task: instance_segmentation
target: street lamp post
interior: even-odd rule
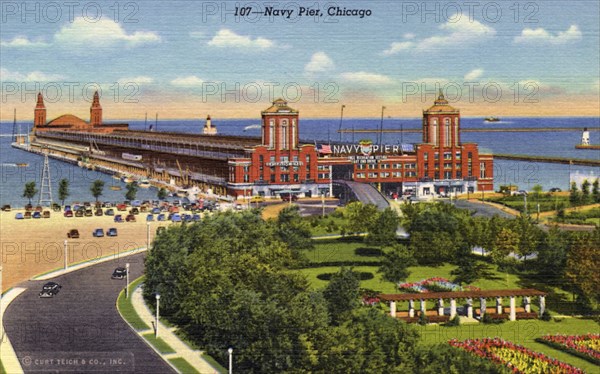
[[[232,374],[233,372],[233,359],[232,355],[233,351],[233,348],[229,348],[228,350],[229,358],[229,374]]]
[[[159,312],[160,294],[158,293],[155,294],[156,302],[156,308],[155,327],[155,337],[158,337],[159,333]]]
[[[126,263],[126,298],[128,298],[129,294],[129,272],[130,264],[128,263]]]
[[[146,242],[147,246],[146,247],[148,251],[150,248],[150,222],[147,222],[147,229]]]

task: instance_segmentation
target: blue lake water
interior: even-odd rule
[[[600,117],[595,117],[519,118],[503,118],[501,122],[485,124],[481,118],[462,118],[461,128],[478,128],[485,127],[509,129],[519,127],[535,128],[550,127],[573,128],[571,132],[496,132],[462,133],[462,142],[474,142],[479,144],[480,149],[487,152],[544,156],[557,156],[588,159],[600,159],[600,150],[578,150],[573,147],[580,142],[583,128],[596,129],[590,133],[592,144],[600,144]],[[568,189],[570,175],[575,173],[600,176],[600,168],[533,162],[494,160],[495,187],[504,184],[515,184],[524,189],[529,189],[536,184],[541,184],[546,189],[553,187]],[[12,148],[10,137],[1,137],[0,142],[0,160],[1,166],[0,203],[21,206],[27,203],[27,199],[21,197],[24,183],[35,180],[39,187],[43,161],[43,157]],[[67,178],[70,182],[71,195],[67,201],[87,201],[92,199],[89,189],[92,182],[97,179],[105,181],[105,188],[101,200],[117,201],[124,199],[124,184],[108,175],[50,159],[52,186],[55,201],[57,197],[57,184],[60,179]],[[311,143],[333,141],[352,142],[352,134],[338,134],[340,119],[301,119],[300,136],[303,141]],[[213,118],[213,123],[221,134],[249,136],[260,136],[260,129],[246,127],[260,124],[260,119],[237,119],[221,120]],[[201,133],[204,120],[164,120],[155,124],[158,131]],[[383,129],[420,129],[421,118],[385,118],[383,124]],[[421,143],[421,133],[383,133],[384,144]],[[380,119],[350,119],[343,119],[342,129],[377,129],[380,125]],[[142,200],[156,198],[156,189],[139,189],[137,198]],[[354,141],[366,138],[376,141],[377,133],[354,134]],[[12,131],[12,123],[5,122],[0,125],[0,133],[9,135]],[[129,121],[130,129],[144,129],[146,125],[144,121]],[[29,163],[28,167],[17,167],[5,165],[13,163]],[[122,186],[123,190],[115,191],[108,189],[112,185]],[[22,129],[28,128],[28,123],[21,123]],[[37,195],[33,202],[37,203]]]

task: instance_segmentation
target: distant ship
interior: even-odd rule
[[[116,191],[118,191],[122,189],[120,186],[112,185],[114,186],[110,186],[110,189]]]
[[[500,118],[492,116],[491,116],[484,118],[484,122],[499,122],[500,120]]]

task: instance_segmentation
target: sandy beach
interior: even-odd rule
[[[64,263],[64,241],[68,240],[68,263],[70,264],[119,253],[146,246],[147,229],[146,214],[142,213],[136,217],[138,221],[134,222],[113,223],[113,216],[76,217],[64,218],[62,212],[52,212],[49,218],[15,220],[15,214],[25,210],[13,210],[9,212],[0,212],[0,239],[1,251],[3,290],[7,290],[15,285],[36,275],[58,268],[62,268]],[[112,227],[118,228],[118,236],[96,238],[92,236],[93,229],[102,228],[105,232]],[[166,226],[170,222],[150,222],[150,241],[155,235],[157,227]],[[72,229],[77,229],[81,235],[79,239],[67,239],[67,232]]]

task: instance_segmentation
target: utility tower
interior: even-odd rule
[[[48,149],[46,146],[43,151],[44,155],[44,164],[41,177],[40,190],[39,200],[38,205],[42,205],[48,202],[48,206],[51,206],[53,202],[52,196],[51,183],[49,163],[48,154]]]

